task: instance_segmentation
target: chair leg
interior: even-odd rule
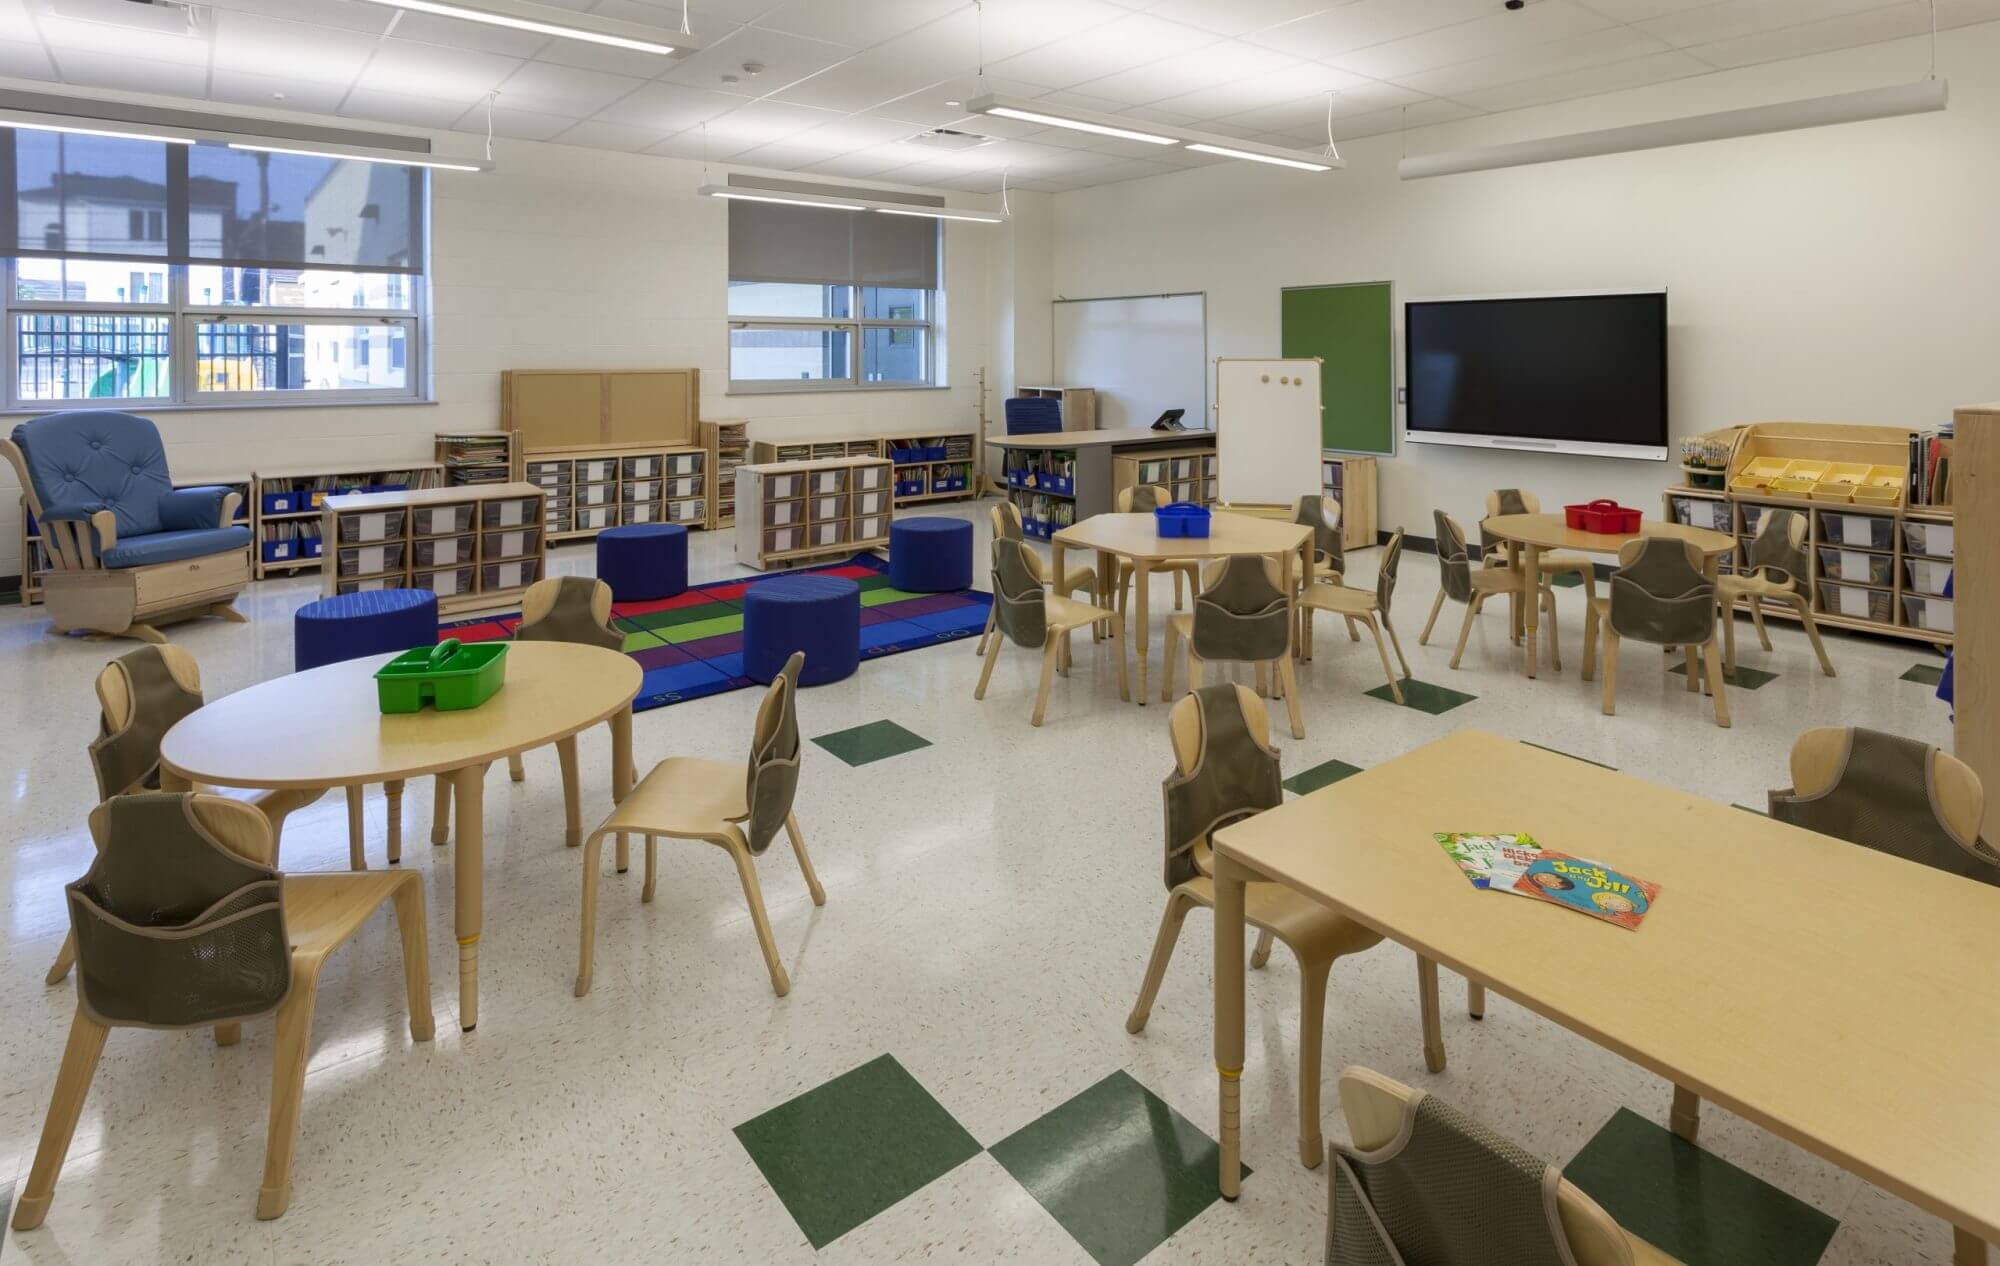
[[[14,1211],[12,1226],[15,1231],[31,1231],[42,1224],[52,1199],[52,1194],[110,1029],[78,1011],[74,1015],[40,1140],[25,1188]]]
[[[449,824],[453,782],[450,774],[440,774],[435,777],[434,809],[431,839],[433,846],[444,846],[449,840]]]
[[[1161,702],[1170,703],[1174,701],[1173,685],[1175,673],[1175,664],[1180,640],[1177,626],[1169,619],[1166,632],[1164,660],[1163,666]]]
[[[826,897],[809,856],[795,815],[788,813],[785,824],[787,833],[802,873],[807,883],[813,902],[817,906],[825,906]]]
[[[1126,1027],[1129,1033],[1137,1034],[1145,1028],[1187,913],[1196,902],[1189,896],[1177,888],[1170,893],[1147,967],[1138,999],[1128,1017]]]
[[[1417,960],[1419,997],[1423,1039],[1423,1054],[1426,1069],[1433,1074],[1444,1072],[1446,1066],[1446,1055],[1442,1037],[1437,964],[1432,960],[1419,956]]]
[[[1249,961],[1249,966],[1253,969],[1263,969],[1269,961],[1275,938],[1273,933],[1267,929],[1260,932],[1259,938]]]
[[[74,964],[76,953],[74,932],[66,935],[55,959],[45,976],[45,985],[53,986],[65,979]]]
[[[1603,677],[1604,682],[1601,711],[1605,715],[1615,715],[1615,697],[1618,662],[1618,654],[1621,638],[1606,620],[1602,629]]]
[[[1764,621],[1761,599],[1753,597],[1749,603],[1753,622],[1759,637],[1762,649],[1768,652],[1773,649]]]
[[[277,1012],[265,1168],[255,1214],[260,1220],[272,1220],[284,1214],[290,1199],[290,1168],[295,1148],[305,1072],[308,1059],[317,985],[317,967],[302,969],[295,960],[292,986]]]
[[[979,655],[984,655],[987,649],[989,639],[993,636],[997,620],[997,602],[989,605],[989,615],[981,636],[976,644],[975,653]]]
[[[368,870],[364,849],[363,787],[357,785],[345,788],[345,793],[348,821],[348,834],[350,854],[350,869],[356,871]]]
[[[387,860],[390,865],[399,865],[401,858],[402,815],[402,799],[405,786],[404,780],[392,780],[384,784],[387,818],[386,834],[387,842]]]
[[[422,883],[411,881],[399,885],[393,895],[393,907],[402,945],[411,1036],[414,1041],[432,1041],[435,1029],[430,987],[429,964]]]
[[[989,642],[985,655],[985,662],[974,693],[975,702],[983,700],[1001,645],[1005,638],[996,634]]]
[[[1443,606],[1445,601],[1445,593],[1441,588],[1435,598],[1427,620],[1420,635],[1419,642],[1420,646],[1426,645]]]
[[[788,975],[779,958],[769,923],[752,859],[746,845],[739,836],[729,841],[725,846],[735,862],[760,946],[768,968],[774,992],[780,997],[787,996],[791,987]]]
[[[1800,613],[1801,621],[1824,674],[1833,678],[1836,674],[1824,646],[1809,604],[1802,595],[1793,595],[1792,604]]]
[[[1281,656],[1277,662],[1278,672],[1286,700],[1294,739],[1304,739],[1305,733],[1301,703],[1298,697],[1294,666],[1289,656]]]
[[[652,903],[655,894],[657,875],[657,836],[650,832],[643,835],[645,849],[644,874],[641,896],[642,905]]]
[[[1395,651],[1397,661],[1400,666],[1402,678],[1409,678],[1413,676],[1401,647],[1399,638],[1394,628],[1389,614],[1385,609],[1379,616],[1381,628],[1386,631],[1391,645]]]
[[[1599,620],[1598,607],[1592,602],[1587,604],[1584,625],[1583,658],[1581,669],[1581,679],[1587,682],[1594,680]]]
[[[1186,653],[1186,673],[1190,693],[1199,691],[1205,683],[1205,661],[1195,655],[1190,641]]]
[[[1561,672],[1561,665],[1555,593],[1553,587],[1543,587],[1542,594],[1545,608],[1547,612],[1546,624],[1548,636],[1551,669],[1555,672]]]
[[[1471,631],[1487,597],[1486,593],[1477,593],[1468,601],[1460,634],[1448,667],[1454,670],[1458,669]]]
[[[1301,961],[1299,1057],[1300,1159],[1305,1168],[1316,1169],[1324,1160],[1324,1143],[1320,1115],[1320,1094],[1322,1077],[1324,1016],[1328,978],[1334,960],[1330,957],[1310,962]]]
[[[1271,692],[1271,676],[1268,662],[1258,661],[1253,666],[1253,681],[1255,693],[1261,698],[1269,699],[1274,697]]]
[[[1719,602],[1719,621],[1724,651],[1724,663],[1725,671],[1733,671],[1737,665],[1735,618],[1736,599],[1730,598]]]
[[[1687,681],[1687,691],[1691,693],[1698,692],[1701,688],[1699,649],[1696,645],[1691,644],[1683,648]]]
[[[517,783],[525,780],[525,769],[521,753],[516,753],[508,756],[508,764],[510,780]]]
[[[1708,685],[1712,696],[1718,726],[1728,728],[1731,724],[1726,694],[1725,682],[1721,667],[1719,649],[1713,635],[1701,651],[1701,658],[1706,664]]]
[[[1180,611],[1183,607],[1183,586],[1184,572],[1176,567],[1173,571],[1174,597],[1174,611]]]
[[[1345,620],[1346,628],[1349,634],[1350,641],[1357,643],[1360,641],[1359,631],[1355,619],[1349,615]]]
[[[594,832],[583,845],[583,879],[580,930],[579,965],[573,992],[576,997],[585,997],[591,989],[594,960],[594,942],[603,836]]]
[[[1048,698],[1061,644],[1061,636],[1052,632],[1047,637],[1044,648],[1040,678],[1031,724],[1036,727],[1042,725]]]
[[[1399,706],[1405,702],[1399,679],[1396,675],[1389,658],[1387,646],[1384,641],[1380,626],[1376,622],[1375,618],[1372,614],[1361,617],[1366,623],[1374,637],[1385,673],[1391,688],[1394,700]]]

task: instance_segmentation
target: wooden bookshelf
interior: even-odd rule
[[[544,575],[546,556],[542,490],[526,483],[502,483],[327,497],[319,510],[326,553],[321,589],[327,595],[396,588],[428,588],[436,592],[441,615],[517,605],[524,591]]]
[[[815,437],[808,439],[758,440],[751,447],[751,460],[761,464],[846,457],[887,458],[895,467],[894,503],[900,508],[927,502],[965,499],[979,496],[975,475],[981,458],[978,430],[969,428],[915,432]]]
[[[1013,398],[1053,398],[1060,401],[1063,428],[1065,432],[1098,430],[1096,389],[1091,387],[1044,385],[1017,385]]]
[[[435,435],[435,459],[444,467],[444,486],[462,486],[509,482],[515,479],[514,463],[516,432],[502,431],[441,432]]]
[[[891,491],[893,465],[879,457],[840,457],[748,464],[737,468],[735,554],[738,564],[764,570],[887,545],[895,504]]]
[[[712,490],[706,446],[651,445],[596,446],[525,450],[522,461],[524,480],[545,493],[544,526],[550,541],[589,539],[606,528],[623,525],[668,522],[703,531],[708,528]]]
[[[414,462],[394,465],[376,464],[354,466],[285,468],[254,471],[251,478],[252,506],[252,556],[256,580],[319,567],[324,546],[321,513],[324,501],[331,496],[383,491],[414,491],[440,487],[445,471],[439,462]]]
[[[714,474],[715,492],[710,517],[710,528],[716,530],[733,527],[735,522],[736,470],[750,460],[751,446],[747,434],[748,423],[740,420],[720,420],[702,422],[702,436],[710,470]]]
[[[1341,541],[1343,550],[1363,549],[1378,544],[1377,460],[1373,457],[1329,454],[1322,455],[1322,494],[1341,505]]]

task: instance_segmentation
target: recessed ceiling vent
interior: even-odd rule
[[[948,128],[937,128],[912,136],[907,143],[948,151],[964,151],[994,143],[999,138]]]

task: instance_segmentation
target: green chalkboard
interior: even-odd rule
[[[1387,282],[1292,288],[1281,290],[1281,356],[1321,358],[1322,362],[1322,438],[1324,448],[1389,455],[1394,450],[1394,383],[1391,328],[1392,288]]]

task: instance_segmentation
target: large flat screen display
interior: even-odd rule
[[[1406,305],[1406,433],[1410,441],[1665,459],[1667,440],[1667,297],[1664,291],[1632,293],[1410,301]]]

